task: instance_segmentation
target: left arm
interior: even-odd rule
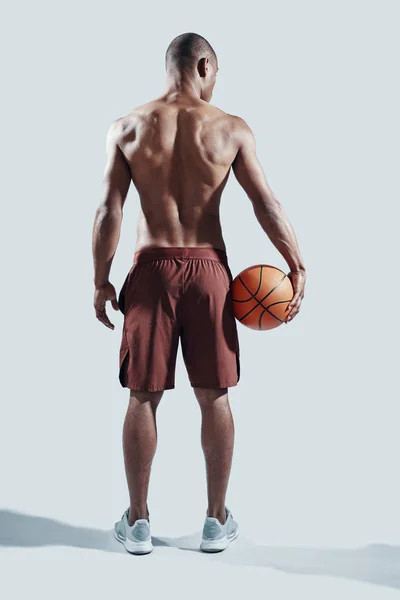
[[[110,300],[114,309],[119,310],[114,286],[109,281],[109,273],[119,240],[123,213],[123,208],[128,192],[131,180],[131,175],[129,167],[118,144],[118,121],[114,121],[110,127],[107,136],[107,161],[103,181],[103,189],[101,202],[96,211],[92,237],[92,247],[94,267],[94,280],[95,290],[94,305],[96,312],[96,317],[109,328],[114,329],[114,325],[109,320],[106,313],[106,301]]]

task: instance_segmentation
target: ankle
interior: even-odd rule
[[[145,519],[149,520],[149,512],[147,508],[147,506],[141,508],[137,506],[133,507],[135,508],[130,507],[127,517],[128,521],[128,523],[131,527],[135,522],[136,520],[141,519]]]
[[[225,507],[221,508],[210,508],[210,506],[207,510],[206,516],[211,517],[217,518],[220,522],[222,524],[224,524],[226,520],[226,512]]]

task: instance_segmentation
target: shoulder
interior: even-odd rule
[[[120,117],[111,122],[111,123],[108,128],[107,135],[107,141],[116,140],[121,131],[122,124],[121,121],[124,117]]]
[[[120,128],[119,119],[115,119],[109,126],[107,131],[106,140],[106,148],[108,153],[115,151],[118,145]]]
[[[135,111],[135,108],[133,111],[112,121],[108,128],[107,135],[107,147],[117,146],[122,145],[128,140],[134,136],[137,129],[138,122],[140,121],[140,113]]]
[[[222,123],[228,129],[230,133],[238,136],[239,137],[243,135],[252,135],[252,132],[249,126],[244,119],[238,116],[228,113],[217,107],[206,102],[204,102],[207,112],[215,118],[217,122]]]
[[[242,135],[253,135],[253,133],[250,127],[246,121],[241,117],[236,115],[231,115],[231,114],[227,116],[229,116],[231,120],[232,126],[235,130],[237,132]]]
[[[232,133],[238,144],[238,147],[245,146],[255,146],[255,137],[252,130],[246,121],[242,117],[235,115],[229,115],[231,122]]]
[[[118,143],[120,140],[126,127],[126,116],[122,116],[112,121],[108,128],[107,135],[107,143]]]

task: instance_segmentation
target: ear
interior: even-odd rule
[[[197,68],[199,73],[200,77],[205,77],[207,73],[207,71],[209,67],[209,59],[206,57],[202,57],[198,62]]]

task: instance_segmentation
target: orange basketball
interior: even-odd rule
[[[260,330],[266,330],[275,328],[282,324],[288,313],[286,309],[293,297],[293,288],[289,277],[281,270],[270,265],[258,264],[245,269],[236,276],[232,282],[232,298],[235,317],[244,325],[250,328]]]

